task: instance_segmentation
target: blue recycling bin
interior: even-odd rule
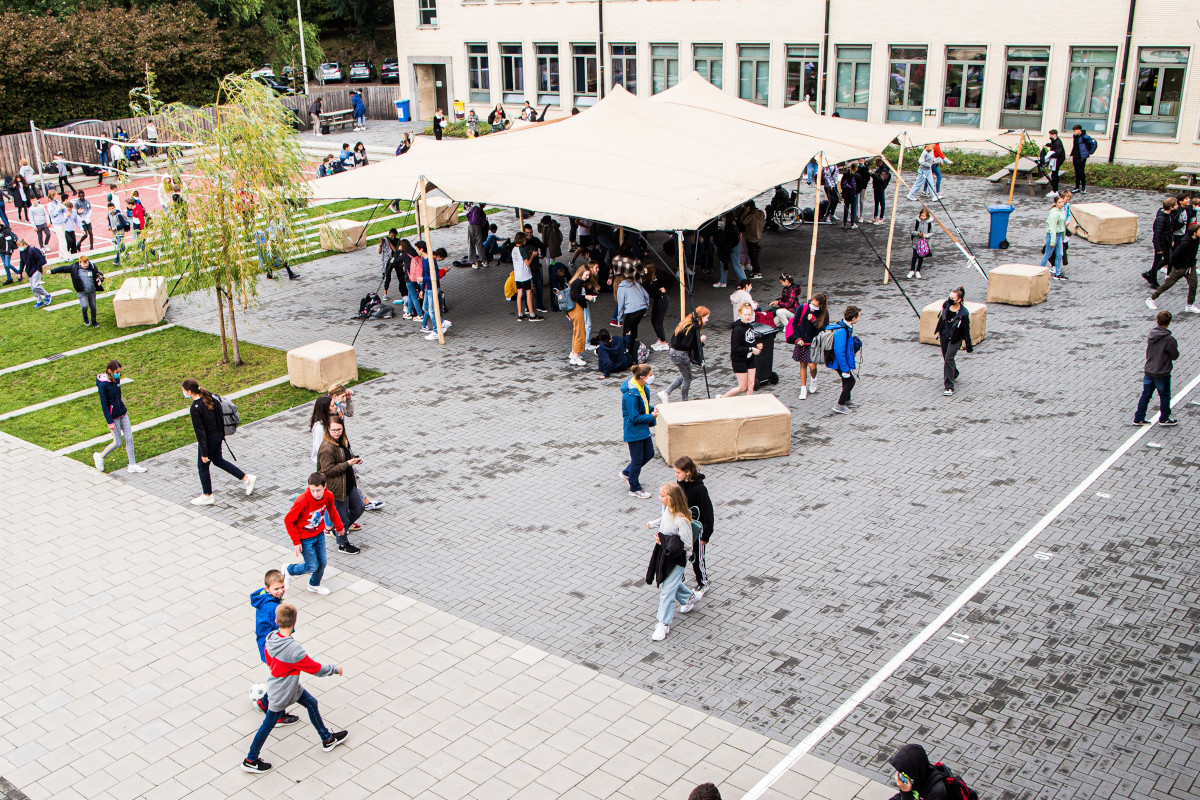
[[[1007,232],[1010,214],[1014,209],[1013,204],[988,205],[987,209],[990,214],[990,228],[988,244],[989,249],[1008,249]]]
[[[396,100],[395,105],[399,122],[411,122],[410,109],[410,101],[406,99],[404,100]]]

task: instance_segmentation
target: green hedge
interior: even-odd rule
[[[444,126],[443,129],[443,136],[458,138],[466,138],[467,132],[465,121],[456,121]],[[480,135],[484,135],[492,132],[492,126],[486,122],[481,120],[478,124],[478,130]],[[429,124],[423,132],[424,135],[432,136],[434,132],[432,124]]]

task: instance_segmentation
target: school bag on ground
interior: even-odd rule
[[[236,405],[233,401],[227,398],[214,394],[213,398],[216,403],[219,410],[223,427],[224,436],[228,437],[235,434],[240,424],[240,414]]]
[[[374,292],[370,292],[361,299],[357,316],[359,318],[370,318],[373,313],[381,303],[379,296]]]
[[[945,781],[947,800],[978,800],[978,794],[964,782],[961,777],[954,774],[951,769],[942,762],[938,762],[932,765],[932,775],[934,780],[940,779]]]

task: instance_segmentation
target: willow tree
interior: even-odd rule
[[[159,140],[168,156],[156,190],[161,206],[138,242],[127,236],[124,263],[179,282],[179,292],[213,291],[217,302],[223,363],[241,364],[236,323],[236,306],[246,308],[256,299],[260,277],[296,249],[298,238],[296,211],[307,205],[306,161],[292,132],[293,112],[281,104],[269,89],[245,75],[229,75],[219,84],[216,104],[200,109],[177,104],[155,107],[149,90],[145,110],[160,117]]]

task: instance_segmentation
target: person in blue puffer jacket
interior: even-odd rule
[[[654,380],[652,367],[647,364],[638,364],[631,368],[632,377],[621,384],[622,398],[623,440],[627,443],[630,455],[630,464],[620,472],[628,481],[630,495],[642,499],[648,499],[652,496],[640,485],[640,470],[655,456],[650,428],[655,426],[659,412],[649,401],[649,386]]]
[[[834,330],[833,353],[833,360],[828,366],[840,375],[842,388],[837,404],[832,410],[836,413],[845,414],[851,409],[857,408],[858,404],[851,402],[851,392],[856,380],[852,373],[857,368],[856,359],[857,351],[853,328],[861,316],[860,308],[850,304],[846,309],[842,320],[827,326],[826,330]]]

